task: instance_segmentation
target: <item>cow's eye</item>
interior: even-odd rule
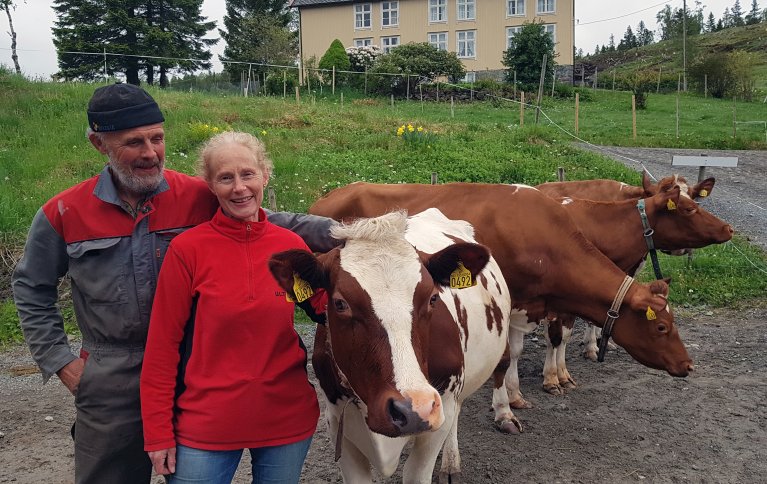
[[[429,302],[430,306],[434,306],[436,304],[438,297],[438,295],[437,294],[433,294],[431,297]]]
[[[664,334],[668,332],[668,329],[666,325],[662,323],[661,323],[657,325],[657,331]]]
[[[338,312],[343,312],[348,310],[349,308],[348,304],[342,299],[335,298],[333,301],[335,309]]]

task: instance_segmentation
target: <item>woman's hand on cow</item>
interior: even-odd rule
[[[149,457],[156,473],[162,475],[172,474],[175,473],[176,461],[176,447],[148,452]]]

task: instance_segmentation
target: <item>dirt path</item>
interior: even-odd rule
[[[761,482],[767,474],[764,452],[767,447],[767,405],[764,398],[767,381],[767,302],[749,309],[715,311],[711,313],[677,313],[678,326],[696,364],[696,372],[682,380],[638,365],[622,350],[610,351],[602,365],[581,359],[577,342],[569,350],[568,364],[579,387],[562,397],[553,397],[541,391],[543,339],[539,333],[528,336],[520,368],[521,388],[536,407],[532,409],[516,411],[524,426],[524,433],[515,437],[493,431],[488,384],[466,402],[460,423],[459,440],[466,483],[538,482],[542,483],[633,482],[669,483],[692,482]],[[39,374],[14,376],[32,365],[25,348],[17,347],[0,354],[0,461],[0,483],[72,483],[72,447],[68,432],[73,417],[72,398],[56,379],[42,388]],[[332,458],[333,447],[322,420],[306,461],[302,483],[341,483],[340,473]],[[235,482],[248,482],[241,472]],[[400,482],[396,476],[379,482]],[[573,341],[580,340],[580,327]]]

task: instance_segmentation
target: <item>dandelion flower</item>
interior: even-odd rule
[[[418,132],[423,132],[424,130],[425,129],[421,126],[420,125],[417,129]]]
[[[267,135],[267,131],[266,130],[262,130],[261,133],[262,136],[266,136]]]

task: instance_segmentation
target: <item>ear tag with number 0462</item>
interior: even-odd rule
[[[456,269],[451,273],[450,278],[450,287],[454,289],[462,289],[474,286],[477,282],[473,280],[470,270],[466,269],[462,262],[459,261]]]
[[[315,294],[314,293],[313,290],[308,282],[300,278],[295,272],[293,275],[294,280],[293,289],[294,295],[295,293],[296,300],[293,300],[289,293],[286,293],[286,299],[290,302],[296,302],[300,303],[308,299]]]
[[[657,319],[656,313],[654,311],[650,306],[647,307],[646,316],[647,320],[653,320]]]

